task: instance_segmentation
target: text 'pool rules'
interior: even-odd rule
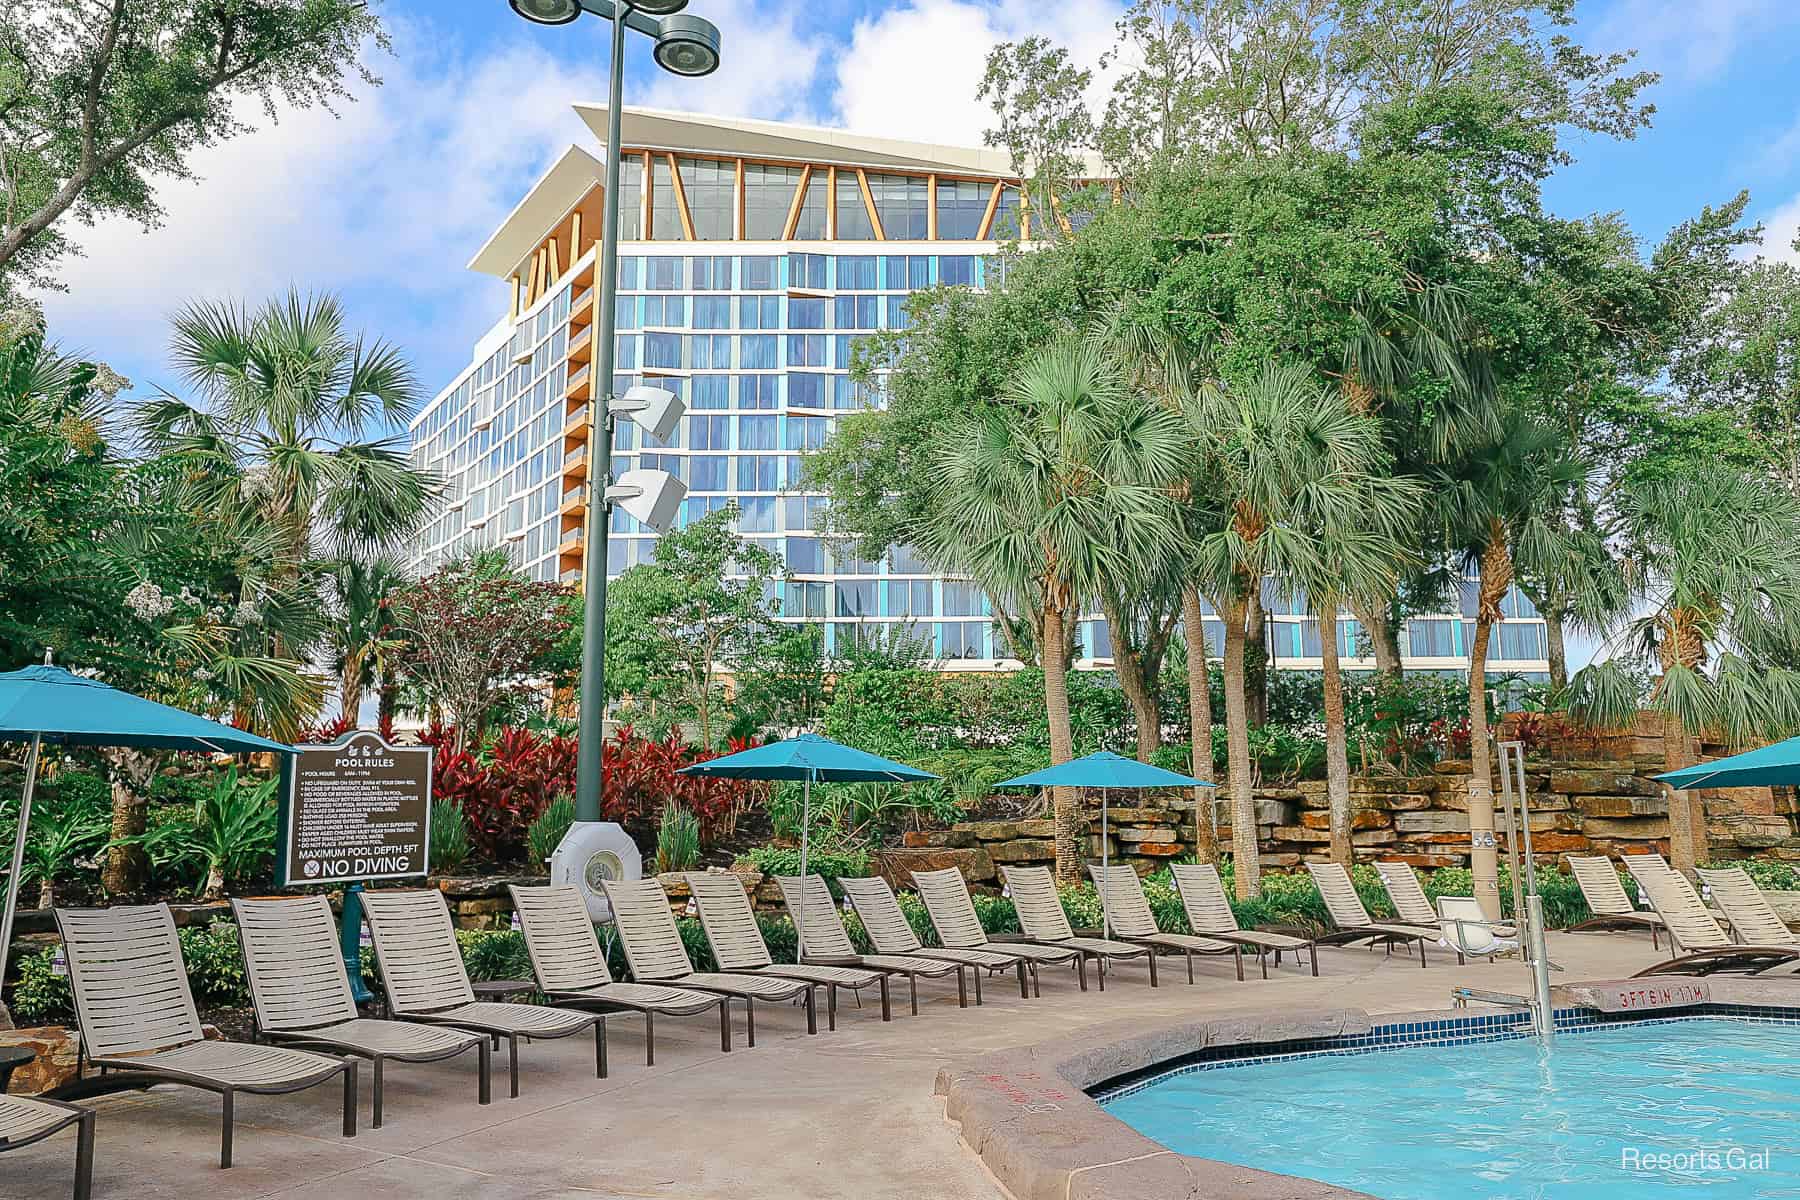
[[[298,746],[289,767],[282,814],[281,886],[420,877],[428,873],[429,824],[433,751],[430,747],[395,747],[373,732],[355,731],[333,745]]]

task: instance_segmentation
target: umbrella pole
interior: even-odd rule
[[[802,853],[800,880],[801,903],[793,914],[796,928],[796,963],[804,962],[803,943],[803,915],[808,884],[809,839],[810,825],[810,793],[814,771],[808,774],[803,781]]]
[[[41,734],[34,734],[27,757],[26,780],[19,812],[3,914],[0,918],[0,980],[4,977],[10,949],[15,916],[22,879],[23,859],[41,752]],[[0,1005],[0,1017],[8,1017],[5,1024],[10,1028],[10,1019],[4,1007]]]
[[[1103,878],[1106,877],[1109,861],[1108,793],[1107,789],[1102,789],[1102,840]],[[1102,937],[1110,936],[1108,923],[1103,906],[1102,929]]]

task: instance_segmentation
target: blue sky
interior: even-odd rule
[[[384,0],[395,53],[373,60],[385,82],[339,112],[286,113],[279,124],[205,152],[195,161],[197,181],[166,184],[159,193],[169,218],[154,231],[112,221],[70,231],[87,254],[64,265],[67,292],[44,297],[53,337],[108,360],[143,391],[182,385],[166,363],[167,314],[190,297],[231,297],[256,302],[291,285],[340,292],[360,325],[407,348],[428,394],[449,380],[505,304],[501,284],[463,269],[470,255],[548,163],[570,142],[590,140],[569,103],[603,98],[603,26],[590,20],[558,31],[529,28],[497,0]],[[1108,46],[1119,3],[1090,0],[695,0],[693,11],[716,20],[725,34],[725,67],[704,81],[678,81],[654,71],[643,39],[631,46],[627,103],[836,125],[873,133],[978,144],[986,115],[972,95],[986,50],[995,42],[1044,31],[1090,63]],[[1592,49],[1636,47],[1643,65],[1662,73],[1654,127],[1630,143],[1587,138],[1572,145],[1578,160],[1548,186],[1552,206],[1564,215],[1622,211],[1649,248],[1673,223],[1748,186],[1753,216],[1770,221],[1769,252],[1787,255],[1800,210],[1800,7],[1789,0],[1587,0],[1575,35]]]

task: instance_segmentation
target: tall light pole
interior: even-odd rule
[[[610,487],[614,413],[627,415],[660,437],[669,433],[684,411],[679,399],[659,388],[635,387],[616,403],[612,396],[615,344],[622,99],[626,29],[630,28],[655,39],[654,60],[673,75],[705,76],[719,67],[720,32],[709,21],[681,13],[688,0],[508,0],[513,10],[530,22],[565,26],[586,12],[612,22],[602,236],[597,263],[598,311],[593,389],[596,448],[590,468],[583,577],[584,601],[575,823],[553,860],[555,876],[581,887],[596,918],[607,910],[598,882],[617,873],[616,849],[595,835],[602,817],[605,615],[610,509],[615,500],[651,528],[667,528],[686,488],[663,472],[634,471]]]

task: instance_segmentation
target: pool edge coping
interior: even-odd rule
[[[1466,1008],[1372,1014],[1354,1008],[1320,1009],[1281,1014],[1246,1009],[1125,1033],[1116,1029],[993,1052],[938,1070],[934,1091],[944,1099],[946,1117],[960,1126],[962,1139],[1015,1200],[1141,1200],[1145,1196],[1204,1196],[1227,1200],[1372,1200],[1366,1194],[1319,1181],[1181,1154],[1125,1125],[1088,1094],[1091,1088],[1212,1048],[1265,1045],[1358,1036],[1395,1023],[1456,1020],[1495,1010]],[[1793,1010],[1800,1001],[1800,980],[1730,978],[1708,977],[1703,1000],[1648,1007],[1639,1017],[1673,1016],[1718,1004]],[[1597,1009],[1595,988],[1645,986],[1635,980],[1573,982],[1557,987],[1556,1005]]]

